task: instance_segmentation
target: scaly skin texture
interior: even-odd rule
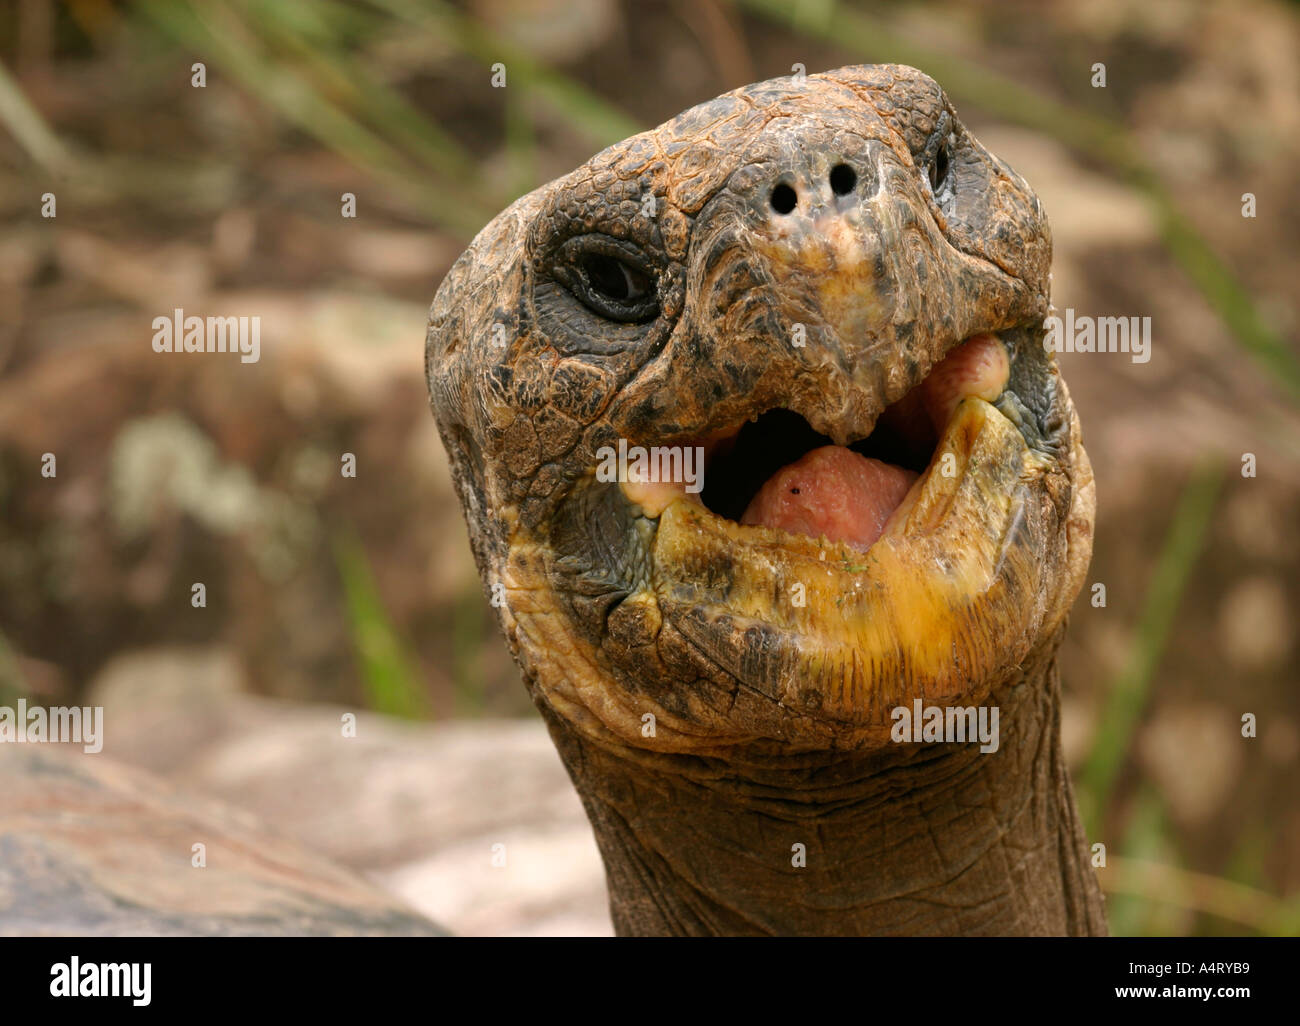
[[[968,135],[935,82],[905,66],[862,66],[739,89],[604,151],[578,170],[520,199],[486,227],[449,273],[432,305],[426,353],[431,399],[486,588],[528,685],[587,808],[606,864],[615,927],[621,934],[1104,934],[1101,901],[1060,752],[1055,651],[1090,556],[1094,486],[1072,405],[1042,340],[1052,243],[1044,212],[1027,184]],[[689,500],[651,511],[593,475],[602,445],[687,445],[773,408],[792,410],[839,445],[867,437],[885,406],[900,399],[964,338],[995,332],[1011,354],[1009,385],[993,404],[973,397],[960,402],[926,474],[869,553],[726,519]],[[1001,744],[985,754],[977,742],[893,744],[891,709],[923,703],[998,708]],[[617,267],[629,268],[627,296],[605,294]]]

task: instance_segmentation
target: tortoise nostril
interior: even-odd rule
[[[797,203],[797,196],[794,189],[788,185],[783,183],[778,185],[772,190],[770,201],[772,208],[779,214],[788,214],[793,211]]]
[[[857,181],[857,176],[855,172],[849,165],[842,163],[832,168],[829,177],[831,188],[836,195],[844,196],[853,191]]]

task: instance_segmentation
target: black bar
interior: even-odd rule
[[[1138,1015],[1202,1011],[1219,1019],[1272,1008],[1295,1011],[1297,938],[1233,938],[1065,940],[1061,939],[659,940],[594,940],[191,938],[0,938],[0,986],[6,1022],[21,1012],[152,1015],[243,1013],[282,1010],[331,1016],[405,1008],[409,1014],[468,1016],[488,1023],[507,1010],[603,1018],[634,1011],[689,1020],[710,1007],[733,1015],[751,1007],[772,1022],[780,1015],[867,1022],[886,1011],[1034,1011],[1051,1014],[1128,1008]],[[128,979],[116,969],[105,979],[93,964],[139,963],[138,985],[149,963],[148,1005],[136,1005],[132,996],[53,996],[51,987],[69,983],[73,956],[78,960],[80,987]],[[1189,988],[1208,988],[1212,995],[1188,995]],[[1153,988],[1146,997],[1120,988]]]

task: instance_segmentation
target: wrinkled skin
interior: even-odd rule
[[[602,152],[581,168],[517,201],[484,229],[448,275],[432,305],[426,355],[431,397],[485,585],[528,685],[587,808],[606,864],[615,929],[624,934],[1104,934],[1102,906],[1060,751],[1055,650],[1090,555],[1094,489],[1075,414],[1043,340],[1052,242],[1044,212],[1027,184],[965,132],[938,84],[909,67],[866,66],[741,88]],[[899,526],[865,553],[763,527],[742,527],[689,501],[651,512],[593,475],[600,446],[689,444],[775,407],[793,411],[840,446],[868,436],[885,406],[900,399],[964,338],[995,332],[1013,356],[1007,389],[993,402],[964,399],[938,448],[956,458],[956,476],[928,472],[899,513]],[[973,743],[892,744],[890,709],[923,702],[1000,708],[1001,745],[986,755]],[[629,299],[592,294],[591,253],[631,269]],[[850,187],[831,170],[851,167]]]

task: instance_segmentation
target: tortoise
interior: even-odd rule
[[[1052,244],[1046,213],[1027,182],[973,138],[936,81],[905,65],[867,65],[758,83],[723,95],[603,151],[574,171],[518,199],[482,230],[439,286],[427,323],[426,366],[431,402],[484,586],[528,688],[580,794],[604,860],[614,928],[621,935],[1105,934],[1103,906],[1061,750],[1056,652],[1091,555],[1095,489],[1076,414],[1045,337]]]

